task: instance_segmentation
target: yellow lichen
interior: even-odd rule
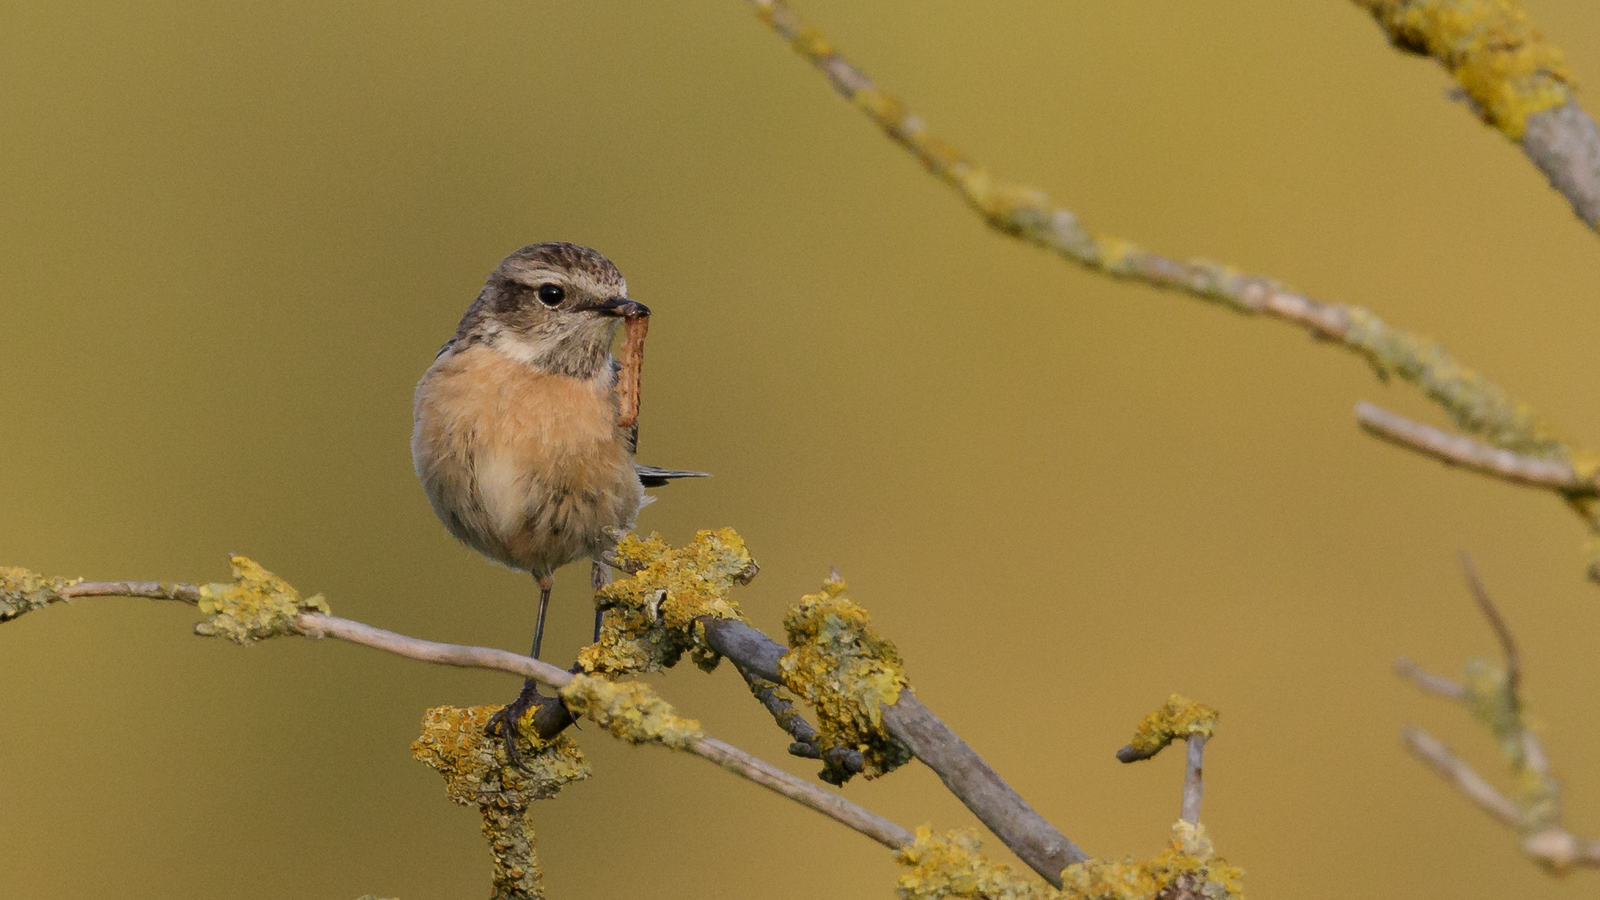
[[[1521,829],[1525,833],[1534,833],[1559,824],[1561,816],[1559,784],[1529,763],[1524,733],[1528,727],[1520,699],[1512,692],[1505,670],[1479,659],[1470,659],[1465,668],[1463,703],[1477,720],[1488,728],[1495,738],[1502,755],[1511,768],[1515,783],[1514,799],[1522,815]]]
[[[424,715],[422,735],[411,746],[413,757],[439,772],[445,779],[448,798],[461,805],[477,805],[483,817],[482,829],[493,858],[493,883],[495,900],[532,900],[543,897],[542,873],[537,863],[535,835],[529,809],[534,801],[553,797],[564,785],[587,778],[591,770],[577,746],[564,734],[548,742],[538,739],[524,721],[513,739],[518,741],[523,767],[510,764],[503,740],[486,734],[486,725],[499,706],[461,708],[445,706],[431,709]]]
[[[658,671],[676,664],[684,652],[691,652],[697,664],[708,670],[716,665],[718,657],[706,644],[696,618],[741,618],[736,602],[730,597],[733,585],[747,583],[758,569],[742,539],[733,529],[700,530],[688,545],[674,550],[658,534],[642,540],[631,534],[621,538],[615,552],[618,563],[639,569],[634,575],[603,587],[599,595],[606,612],[599,641],[580,650],[578,661],[585,672],[616,676]]]
[[[50,578],[20,567],[0,567],[0,622],[10,621],[26,613],[53,603],[66,602],[67,598],[61,595],[62,590],[81,581],[77,579]]]
[[[981,856],[977,836],[969,830],[956,830],[936,838],[926,825],[918,829],[914,844],[901,850],[896,859],[904,869],[896,885],[899,900],[1133,900],[1219,900],[1242,897],[1242,870],[1217,857],[1203,826],[1181,821],[1174,825],[1172,841],[1151,860],[1089,861],[1068,867],[1062,872],[1063,887],[1059,889]]]
[[[936,838],[927,825],[917,828],[915,842],[897,853],[897,862],[905,869],[898,878],[896,892],[900,900],[945,900],[949,898],[970,898],[974,900],[1055,900],[1064,896],[1041,880],[1020,874],[1008,866],[995,863],[979,854],[980,842],[971,829],[954,830]]]
[[[1440,404],[1464,431],[1481,436],[1500,448],[1548,459],[1567,460],[1568,451],[1527,404],[1513,400],[1504,390],[1454,360],[1438,343],[1390,328],[1367,310],[1351,307],[1345,343],[1363,353],[1382,375],[1395,375],[1420,387],[1429,398]]]
[[[294,618],[304,612],[330,613],[330,607],[320,593],[305,599],[285,581],[246,557],[233,555],[231,559],[234,579],[231,584],[208,584],[200,588],[199,609],[212,617],[194,626],[197,634],[222,637],[242,646],[270,637],[296,633]]]
[[[699,722],[678,716],[672,706],[647,685],[637,682],[612,682],[597,676],[578,675],[559,692],[568,709],[576,716],[585,716],[608,730],[616,737],[633,744],[658,743],[674,749],[684,749],[704,735]]]
[[[1208,738],[1213,735],[1219,716],[1215,709],[1173,693],[1162,706],[1146,716],[1138,727],[1129,745],[1132,752],[1128,756],[1133,760],[1150,758],[1173,741],[1197,734]]]
[[[899,654],[891,642],[877,635],[870,627],[866,611],[842,595],[846,588],[844,581],[832,577],[817,594],[807,595],[787,613],[784,622],[791,648],[778,663],[785,686],[816,709],[819,728],[819,747],[825,752],[837,745],[862,751],[865,777],[874,778],[898,767],[911,759],[909,750],[882,728],[881,706],[894,704],[907,681]]]
[[[1513,140],[1521,140],[1529,115],[1564,105],[1571,97],[1571,74],[1561,50],[1546,42],[1524,11],[1510,0],[1356,0],[1377,19],[1397,47],[1433,57],[1446,67],[1472,100],[1483,120]]]
[[[1242,897],[1243,870],[1216,856],[1204,825],[1180,821],[1173,825],[1171,841],[1157,856],[1143,861],[1128,859],[1115,862],[1092,860],[1070,866],[1064,870],[1062,896],[1080,900],[1177,900],[1181,898],[1206,898],[1210,900]]]

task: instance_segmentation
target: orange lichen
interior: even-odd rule
[[[486,734],[486,725],[499,706],[461,708],[445,706],[427,710],[421,735],[411,746],[413,757],[439,772],[445,778],[447,797],[461,805],[477,805],[483,817],[482,829],[493,859],[493,883],[495,900],[536,900],[543,897],[542,873],[537,863],[535,835],[529,809],[534,801],[553,797],[566,784],[589,777],[590,769],[578,747],[564,734],[548,742],[536,738],[525,717],[513,739],[518,742],[523,768],[510,763],[503,740]]]
[[[605,586],[598,595],[605,610],[600,640],[580,650],[578,661],[584,672],[616,676],[660,671],[676,664],[684,653],[689,651],[697,664],[709,671],[720,659],[706,644],[698,618],[742,618],[731,595],[733,585],[746,583],[759,571],[742,539],[733,529],[701,530],[689,544],[675,550],[657,534],[643,540],[631,534],[622,536],[614,553],[618,564],[638,570],[630,577]]]
[[[200,588],[199,609],[212,617],[194,627],[197,634],[222,637],[237,644],[246,645],[269,637],[298,633],[294,625],[295,616],[308,612],[330,614],[330,607],[320,593],[305,599],[285,581],[246,557],[233,555],[231,559],[234,578],[232,584],[208,584]]]
[[[911,752],[883,729],[881,706],[894,704],[907,681],[900,656],[894,645],[871,629],[867,612],[843,595],[847,585],[836,576],[827,580],[819,593],[807,595],[787,613],[784,623],[791,649],[780,659],[779,668],[785,686],[816,709],[819,728],[819,746],[824,752],[838,746],[861,750],[864,762],[863,775],[873,779],[909,761]]]

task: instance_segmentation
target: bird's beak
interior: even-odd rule
[[[600,314],[625,318],[639,318],[648,317],[651,313],[650,309],[645,305],[627,298],[615,298],[583,307],[584,310],[596,312]]]

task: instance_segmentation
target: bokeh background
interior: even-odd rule
[[[250,554],[345,615],[432,639],[525,648],[536,594],[528,577],[493,567],[446,537],[414,480],[408,450],[412,386],[496,262],[519,244],[561,238],[602,248],[653,310],[640,457],[716,475],[663,490],[640,524],[682,542],[698,527],[738,527],[764,567],[740,598],[755,623],[777,632],[784,608],[836,566],[907,658],[917,692],[1046,815],[1096,856],[1149,855],[1179,808],[1180,759],[1121,767],[1112,757],[1142,715],[1176,689],[1222,708],[1203,818],[1256,897],[1592,896],[1594,875],[1551,881],[1518,856],[1513,839],[1401,752],[1399,725],[1420,722],[1498,777],[1494,748],[1459,709],[1419,695],[1388,672],[1401,653],[1448,674],[1495,645],[1466,596],[1454,555],[1471,550],[1524,645],[1528,695],[1566,788],[1571,828],[1600,835],[1600,727],[1591,703],[1600,668],[1600,591],[1581,580],[1581,528],[1554,499],[1446,469],[1363,437],[1350,412],[1360,398],[1439,422],[1407,387],[1382,387],[1361,362],[1282,326],[1092,275],[990,232],[759,24],[745,3],[21,2],[0,7],[0,563],[97,578],[224,581],[228,551]],[[1600,442],[1593,366],[1600,248],[1514,147],[1443,97],[1448,77],[1432,63],[1396,54],[1353,4],[802,1],[797,9],[947,138],[1003,175],[1042,186],[1097,228],[1175,255],[1218,258],[1430,335],[1540,408],[1571,438]],[[190,636],[191,609],[104,599],[35,613],[0,630],[0,897],[481,897],[488,874],[475,811],[455,807],[407,750],[426,706],[507,701],[514,678],[430,667],[346,645],[282,640],[246,650]],[[590,729],[582,738],[596,776],[536,810],[552,897],[890,897],[896,868],[880,846],[687,756],[623,747]],[[706,677],[691,668],[666,677],[662,691],[716,734],[807,775],[730,669]],[[973,823],[926,769],[913,766],[846,794],[907,826]],[[1600,8],[1581,0],[1527,0],[1584,83],[1600,84]],[[587,636],[586,572],[560,573],[548,654],[565,660]]]

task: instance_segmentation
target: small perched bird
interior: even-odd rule
[[[614,546],[617,535],[633,528],[640,508],[649,501],[643,489],[703,473],[659,469],[634,462],[638,426],[622,426],[616,388],[619,366],[610,351],[617,326],[625,317],[649,316],[649,308],[629,298],[621,272],[599,252],[569,243],[551,242],[521,248],[501,261],[415,389],[412,460],[434,511],[453,536],[489,558],[534,576],[541,591],[531,655],[538,658],[555,569],[587,557],[596,590],[609,579],[600,555]],[[502,711],[494,727],[503,734],[538,697],[531,679],[516,702]]]

